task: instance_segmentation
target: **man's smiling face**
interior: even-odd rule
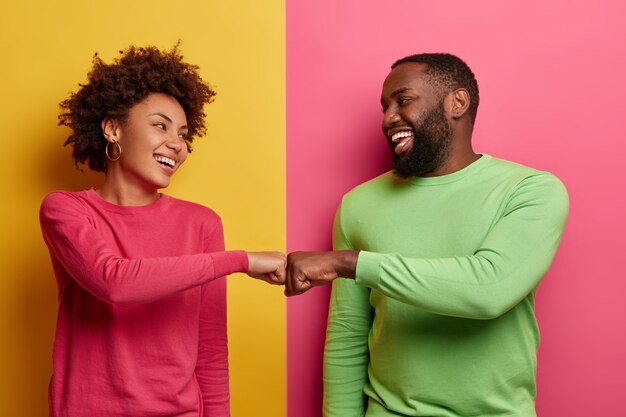
[[[403,63],[394,68],[387,77],[383,85],[381,96],[381,103],[383,111],[382,130],[393,152],[393,169],[397,176],[405,177],[425,175],[437,169],[448,156],[452,137],[452,129],[444,111],[443,104],[445,93],[431,84],[425,71],[426,65],[416,63]]]

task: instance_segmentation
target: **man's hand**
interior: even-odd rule
[[[257,279],[263,280],[271,284],[277,285],[281,285],[285,284],[286,274],[286,255],[280,252],[248,252],[248,270],[247,275]]]
[[[289,254],[287,260],[287,278],[285,291],[285,295],[290,296],[302,294],[313,287],[327,284],[339,277],[350,278],[354,279],[358,255],[358,251],[333,251],[329,252],[294,252]]]

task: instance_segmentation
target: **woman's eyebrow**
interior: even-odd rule
[[[172,119],[165,115],[165,114],[158,112],[150,114],[147,116],[158,116],[163,118],[169,122],[169,123],[174,124]],[[189,126],[185,124],[185,125],[180,126],[179,129],[187,129],[188,127]]]
[[[147,115],[150,116],[159,116],[165,119],[171,123],[173,123],[172,119],[167,116],[164,114],[157,112],[158,113],[154,113]]]

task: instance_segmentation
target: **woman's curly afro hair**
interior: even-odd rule
[[[187,118],[188,130],[187,146],[191,152],[190,144],[194,137],[204,135],[206,131],[204,105],[211,102],[215,93],[201,78],[198,72],[198,66],[185,63],[176,44],[170,51],[162,51],[154,47],[130,47],[124,51],[120,51],[120,56],[111,64],[106,64],[95,54],[93,60],[93,65],[86,84],[79,84],[80,89],[60,104],[59,125],[68,126],[72,131],[64,145],[73,145],[73,157],[76,163],[87,163],[90,169],[101,172],[107,172],[107,160],[105,156],[105,147],[107,143],[102,133],[101,123],[107,116],[125,122],[131,108],[152,93],[163,93],[174,97],[181,105]]]

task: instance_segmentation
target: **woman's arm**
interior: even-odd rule
[[[268,282],[284,280],[284,270],[281,276],[280,257],[275,254],[259,255],[267,262],[255,263],[256,270],[249,269],[247,252],[241,251],[222,251],[165,257],[129,259],[116,255],[91,222],[84,206],[78,201],[62,193],[51,193],[43,202],[40,212],[40,220],[44,239],[51,252],[59,261],[70,276],[89,292],[103,301],[116,304],[144,303],[194,287],[223,276],[237,272],[244,272],[258,275],[268,274]],[[169,277],[164,281],[163,276]]]

